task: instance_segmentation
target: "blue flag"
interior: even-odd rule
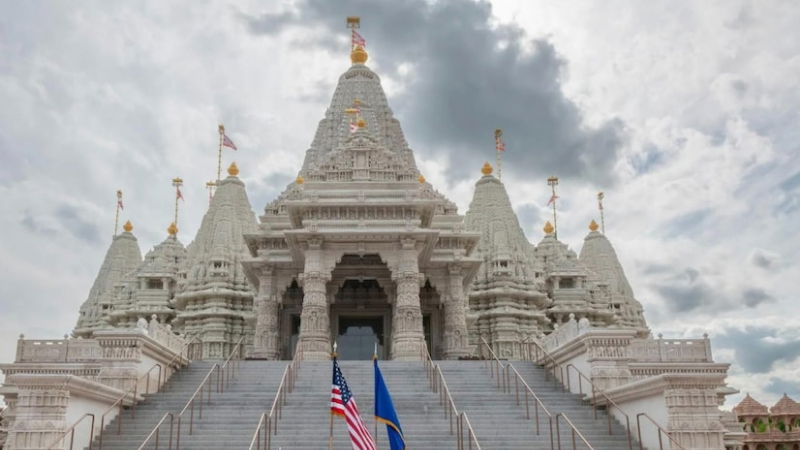
[[[391,450],[404,450],[406,447],[401,426],[388,389],[385,383],[379,368],[377,358],[374,358],[375,398],[375,417],[377,421],[386,424],[387,428],[388,438]]]

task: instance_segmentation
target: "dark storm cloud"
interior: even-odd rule
[[[800,354],[800,339],[795,338],[789,340],[783,339],[787,336],[785,330],[761,326],[727,329],[715,336],[715,345],[721,348],[728,348],[734,350],[737,362],[748,372],[755,373],[765,373],[771,370],[774,364],[779,361],[793,362]]]
[[[70,206],[61,206],[56,210],[55,215],[59,222],[71,233],[76,237],[87,242],[99,242],[101,236],[93,218],[89,217],[85,212],[81,211],[77,208]]]
[[[770,254],[760,249],[755,249],[751,254],[749,258],[750,263],[760,268],[766,269],[770,269],[774,267],[776,263],[778,258],[776,255]]]
[[[767,385],[765,388],[766,391],[777,395],[787,394],[795,400],[800,400],[800,381],[796,380],[789,380],[781,378],[773,378]]]
[[[543,39],[529,39],[519,27],[511,25],[494,25],[491,21],[491,7],[488,3],[465,0],[445,0],[430,4],[423,0],[380,2],[365,0],[326,1],[306,0],[295,4],[297,13],[268,14],[245,18],[249,31],[271,35],[287,27],[323,28],[329,36],[345,35],[344,16],[358,12],[362,19],[362,33],[368,41],[368,49],[380,57],[382,74],[399,77],[401,64],[410,63],[412,67],[404,90],[392,99],[412,144],[419,143],[417,151],[424,154],[431,147],[444,150],[460,162],[451,166],[452,175],[461,178],[473,177],[476,167],[494,154],[493,129],[502,127],[508,150],[505,154],[506,170],[521,176],[558,174],[563,177],[578,177],[602,184],[613,182],[611,171],[624,140],[623,122],[610,120],[595,128],[587,127],[577,106],[564,96],[561,87],[565,64],[551,43]],[[347,51],[347,40],[330,38],[322,44],[343,53]]]
[[[744,291],[742,295],[742,299],[744,303],[747,307],[754,308],[763,303],[768,303],[775,302],[775,298],[767,293],[761,288],[749,288]]]

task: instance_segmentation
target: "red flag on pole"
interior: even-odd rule
[[[176,199],[184,200],[184,198],[181,191],[179,187],[176,187]]]
[[[233,141],[227,136],[228,135],[223,134],[223,141],[222,145],[234,149],[232,150],[237,150],[237,148]]]

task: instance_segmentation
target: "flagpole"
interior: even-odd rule
[[[224,137],[225,130],[223,124],[219,124],[218,131],[219,129],[219,140],[218,159],[218,163],[217,182],[219,182],[221,178],[221,163],[222,149]]]
[[[122,194],[123,196],[122,190],[117,190],[116,194],[117,196],[117,200],[115,217],[114,234],[115,237],[118,233],[118,225],[120,206],[122,199]]]
[[[551,186],[552,194],[551,198],[553,206],[553,217],[554,237],[558,240],[557,229],[557,222],[556,205],[557,199],[555,187],[558,185],[558,178],[554,176],[550,176],[547,180],[548,185]]]
[[[333,433],[333,428],[334,416],[331,410],[330,417],[329,437],[328,444],[328,450],[334,450]],[[333,347],[333,351],[331,354],[331,360],[335,360],[337,353],[336,354],[337,344],[334,340]]]
[[[604,209],[603,205],[604,193],[602,192],[598,192],[597,196],[598,202],[598,207],[600,212],[601,224],[601,229],[603,234],[605,234],[604,219]]]
[[[377,450],[378,447],[378,423],[377,416],[373,413],[374,421],[374,439]],[[373,362],[374,366],[378,360],[377,347],[377,341],[374,343]],[[378,395],[374,395],[373,402],[373,412],[376,412],[377,396]],[[374,386],[374,394],[377,394],[377,386]]]
[[[183,180],[179,177],[177,177],[172,180],[172,184],[176,189],[175,203],[174,218],[174,223],[177,228],[178,222],[179,199],[181,198],[180,190],[180,186],[184,185],[183,184]]]
[[[500,148],[500,140],[502,137],[502,129],[495,129],[496,152],[496,156],[497,178],[501,180],[502,172],[502,152]]]
[[[206,188],[208,189],[209,195],[209,204],[210,206],[213,196],[213,191],[216,186],[216,182],[212,181],[208,181],[206,184]]]

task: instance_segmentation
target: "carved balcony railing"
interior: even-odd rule
[[[640,362],[713,362],[710,344],[707,333],[703,339],[663,339],[662,335],[659,335],[658,339],[636,339],[631,342],[630,347],[630,354],[633,361]]]

